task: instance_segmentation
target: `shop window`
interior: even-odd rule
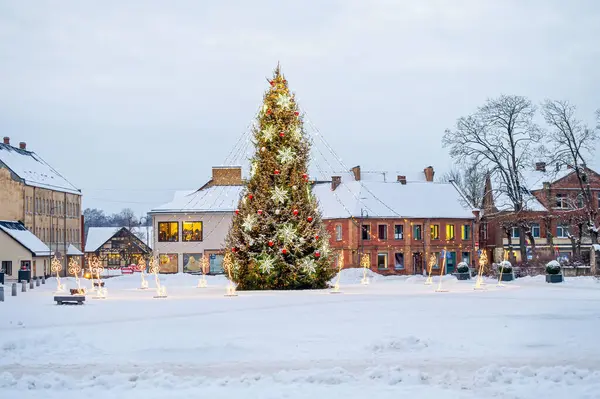
[[[461,261],[466,263],[467,265],[471,265],[471,256],[470,252],[462,252],[462,259]]]
[[[202,253],[183,253],[183,273],[193,273],[200,274],[210,272],[207,270],[202,270],[203,265],[202,264]]]
[[[377,256],[377,261],[378,269],[387,269],[388,265],[388,254],[386,253],[379,253]]]
[[[178,273],[178,254],[160,254],[159,259],[160,273]]]
[[[159,222],[158,225],[159,234],[158,241],[161,242],[177,242],[179,237],[178,230],[178,222]]]
[[[110,268],[110,266],[114,267],[116,266],[120,266],[121,262],[121,256],[118,254],[108,254],[107,259],[107,264]]]
[[[441,227],[437,224],[434,224],[430,226],[430,236],[432,240],[438,240],[439,238],[439,227]]]
[[[401,270],[404,269],[404,258],[403,253],[395,253],[394,257],[395,263],[395,269]]]
[[[202,241],[203,233],[203,223],[199,221],[194,221],[192,222],[182,222],[182,241],[188,242],[193,241]]]

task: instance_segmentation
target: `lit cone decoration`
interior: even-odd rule
[[[266,91],[253,133],[256,151],[251,161],[256,167],[256,171],[247,183],[228,234],[226,247],[234,265],[231,270],[232,279],[237,285],[237,290],[310,289],[326,288],[328,282],[335,274],[328,247],[329,237],[325,230],[316,200],[312,193],[307,169],[310,146],[303,132],[303,124],[293,94],[289,91],[287,83],[278,66]]]

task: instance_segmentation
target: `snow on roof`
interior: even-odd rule
[[[513,204],[508,195],[504,193],[497,191],[493,193],[494,200],[494,204],[499,211],[512,211],[514,208]],[[532,211],[542,211],[542,212],[547,210],[543,204],[531,193],[528,192],[523,194],[524,206],[525,210]]]
[[[15,221],[0,221],[0,229],[10,236],[31,252],[36,256],[48,256],[52,254],[47,245],[43,243],[40,239],[27,229],[25,227],[22,223]]]
[[[126,225],[119,227],[89,227],[87,232],[85,250],[86,253],[95,252],[103,245],[113,237],[117,232],[123,228],[129,229]],[[152,226],[134,226],[131,230],[134,235],[140,239],[140,241],[152,248],[153,230]],[[148,232],[148,237],[146,237],[146,232]]]
[[[7,166],[11,171],[24,181],[27,185],[75,194],[81,194],[80,190],[78,189],[43,160],[36,153],[11,146],[6,144],[0,143],[0,162]]]
[[[95,252],[104,244],[118,231],[123,227],[89,227],[86,238],[85,247],[85,252]]]
[[[448,183],[420,182],[414,182],[403,184],[396,182],[353,181],[349,182],[342,182],[335,190],[331,191],[331,183],[322,183],[314,185],[313,192],[317,197],[322,214],[324,219],[345,218],[350,216],[361,217],[361,210],[367,211],[369,217],[403,218],[474,218],[471,210],[464,208],[461,202],[461,196],[452,184]]]
[[[554,169],[550,170],[546,168],[546,172],[537,171],[533,170],[524,173],[524,177],[526,182],[527,187],[531,190],[538,190],[543,189],[543,183],[547,182],[552,183],[557,181],[569,175],[575,170],[564,167],[558,170]]]
[[[211,186],[200,190],[186,191],[180,191],[176,192],[172,201],[168,203],[152,209],[151,213],[195,212],[233,212],[236,208],[242,191],[244,186],[239,185],[237,186]]]
[[[72,244],[69,244],[66,254],[68,256],[82,256],[83,254],[81,251]]]

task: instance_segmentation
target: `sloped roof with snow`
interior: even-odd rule
[[[81,251],[72,244],[69,244],[66,254],[68,256],[82,256],[83,254]]]
[[[472,219],[474,216],[471,210],[465,208],[462,203],[460,194],[452,184],[448,183],[424,182],[412,182],[405,184],[394,182],[370,181],[346,181],[341,183],[335,190],[331,190],[331,183],[324,183],[316,184],[313,188],[313,192],[318,199],[320,208],[324,219],[347,218],[351,216],[360,218],[362,210],[366,211],[369,217],[394,218],[465,218]]]
[[[47,245],[43,243],[40,239],[27,229],[22,223],[15,221],[0,221],[0,229],[30,251],[35,257],[45,256],[49,256],[53,254]]]
[[[81,195],[80,189],[78,189],[34,152],[13,147],[4,143],[0,143],[0,165],[3,164],[23,181],[26,185],[64,192]]]
[[[199,212],[233,212],[237,207],[240,196],[244,186],[238,185],[236,186],[211,186],[200,190],[180,191],[176,192],[172,201],[152,209],[150,213]]]
[[[86,253],[95,252],[115,235],[119,231],[123,228],[130,230],[126,226],[124,227],[89,227],[87,232],[85,250]],[[145,226],[136,226],[131,229],[134,235],[143,243],[147,245],[151,248],[153,241],[153,229],[150,225],[147,229]],[[139,236],[138,232],[145,238],[143,239]],[[148,238],[145,237],[147,230],[148,232]]]

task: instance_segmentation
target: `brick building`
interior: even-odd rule
[[[9,137],[4,137],[0,147],[0,219],[20,222],[58,255],[65,255],[70,244],[80,249],[82,240],[81,215],[81,191],[42,159],[38,154],[27,149],[26,143],[20,142],[18,147],[11,146]],[[49,275],[49,259],[43,259],[42,265],[35,265]],[[65,266],[62,273],[66,272]]]
[[[480,238],[481,246],[491,253],[495,262],[499,262],[506,251],[514,262],[522,263],[519,247],[521,230],[518,226],[518,221],[524,222],[530,232],[525,238],[529,261],[535,256],[557,257],[567,261],[572,258],[574,250],[570,236],[579,237],[580,231],[579,221],[586,219],[578,178],[573,168],[559,164],[548,168],[544,162],[537,162],[532,170],[524,173],[527,189],[525,195],[525,209],[517,215],[511,211],[512,207],[506,196],[495,189],[492,179],[487,179],[482,211]],[[600,174],[586,167],[593,198],[593,206],[600,208]],[[581,251],[584,257],[590,256],[591,240],[584,227],[581,232]],[[600,220],[596,220],[596,226],[600,224]]]
[[[331,236],[331,248],[344,251],[344,267],[360,267],[361,253],[369,254],[370,269],[382,274],[421,274],[426,270],[431,254],[435,254],[438,261],[433,272],[438,273],[441,265],[439,253],[445,250],[449,253],[444,272],[452,273],[460,261],[466,261],[471,267],[475,265],[477,244],[473,232],[478,230],[476,223],[477,211],[466,209],[460,193],[453,184],[433,182],[434,172],[433,167],[428,167],[411,179],[399,174],[393,181],[387,181],[386,174],[379,172],[362,172],[357,165],[351,172],[332,177],[331,182],[323,182],[316,184],[313,190],[319,201],[327,228]]]

